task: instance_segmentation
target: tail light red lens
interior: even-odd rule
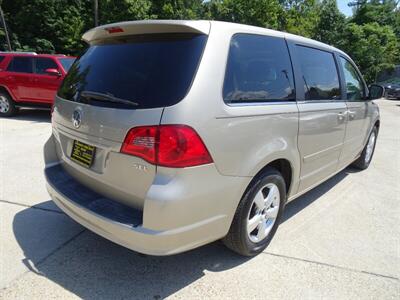
[[[131,129],[128,133],[121,148],[121,152],[124,153],[140,157],[147,161],[151,163],[156,163],[156,138],[158,133],[157,126],[145,126],[141,127],[136,127]]]
[[[146,126],[133,128],[129,131],[121,148],[120,152],[140,157],[149,162],[161,166],[179,168],[195,166],[205,164],[212,163],[212,159],[206,147],[201,139],[194,129],[185,125],[162,125],[158,126]]]

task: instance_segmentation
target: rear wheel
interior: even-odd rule
[[[13,115],[17,112],[17,109],[13,101],[7,93],[1,92],[0,93],[0,116],[3,117],[9,117]]]
[[[366,145],[363,150],[360,157],[351,165],[362,170],[366,169],[369,166],[373,156],[375,148],[377,138],[378,134],[378,130],[376,126],[375,126],[371,132],[368,140]]]
[[[261,252],[267,247],[275,233],[281,220],[286,199],[286,189],[285,182],[281,174],[275,169],[269,168],[261,174],[252,182],[239,204],[237,209],[229,231],[223,241],[228,248],[244,256],[254,256]]]

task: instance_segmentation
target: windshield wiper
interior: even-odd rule
[[[124,104],[132,106],[137,106],[140,104],[139,103],[124,99],[119,98],[109,93],[104,93],[89,91],[83,91],[79,94],[83,97],[86,98],[91,98],[96,100],[105,101]]]

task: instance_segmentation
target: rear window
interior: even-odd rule
[[[77,59],[70,69],[58,92],[58,96],[67,100],[101,106],[123,108],[151,108],[169,106],[178,103],[187,93],[196,72],[206,41],[206,35],[190,34],[148,34],[112,39],[90,46],[81,57]],[[138,104],[133,106],[113,101],[105,101],[104,97],[86,97],[87,94],[100,94],[129,101]]]
[[[65,71],[68,72],[72,65],[75,60],[75,58],[59,58],[59,61],[62,65]]]

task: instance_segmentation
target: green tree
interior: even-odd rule
[[[75,53],[81,49],[83,45],[80,41],[80,36],[83,31],[89,28],[89,24],[86,23],[90,18],[91,1],[85,0],[37,0],[33,1],[25,0],[3,0],[2,7],[4,11],[11,37],[13,48],[17,50],[31,50],[50,53],[56,52],[63,53]]]
[[[301,35],[307,37],[313,37],[315,34],[317,24],[319,20],[318,7],[318,2],[315,0],[287,0],[281,1],[281,5],[285,8],[285,13],[282,19],[282,24],[280,29],[294,34]]]
[[[156,1],[153,1],[152,9],[152,13],[156,18],[161,19],[200,19],[204,14],[204,9],[203,0],[160,0]]]
[[[105,24],[123,21],[141,20],[145,19],[156,18],[151,13],[152,1],[148,0],[99,0],[99,24]]]
[[[339,47],[342,45],[342,39],[346,25],[346,19],[345,15],[340,12],[337,6],[336,0],[322,0],[318,7],[318,20],[317,20],[314,33],[312,37],[313,38],[322,42]]]
[[[354,23],[349,23],[347,26],[342,38],[342,49],[350,55],[360,68],[361,71],[364,75],[367,82],[370,83],[374,82],[377,74],[383,70],[393,68],[400,60],[399,43],[393,30],[390,26],[382,26],[377,23],[369,23],[362,25],[358,25]]]
[[[283,13],[283,7],[279,4],[278,0],[211,0],[210,2],[206,3],[208,16],[209,18],[224,21],[240,23],[276,29],[280,28],[280,20]]]
[[[359,25],[376,22],[381,25],[385,25],[392,26],[396,24],[396,18],[399,18],[398,0],[372,0],[361,2],[359,6],[355,10],[354,14],[351,21]]]

